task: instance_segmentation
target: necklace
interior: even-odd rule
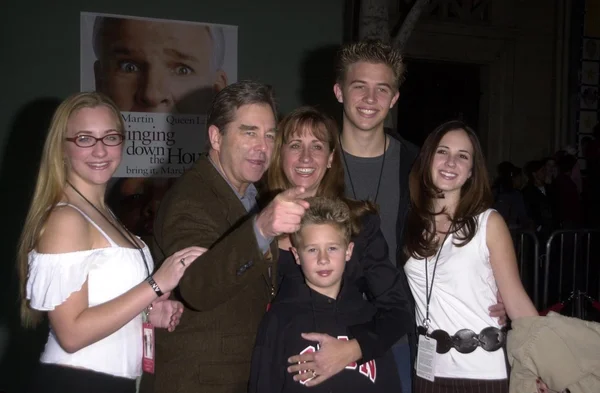
[[[375,196],[373,203],[377,203],[378,196],[380,188],[382,176],[386,158],[387,152],[386,148],[388,140],[388,136],[384,133],[384,144],[383,157],[379,174]],[[340,148],[346,169],[350,183],[354,199],[358,200],[349,167],[346,158],[346,154],[342,146],[341,137],[341,132],[338,136]]]
[[[102,216],[116,231],[120,233],[123,237],[131,246],[139,251],[143,260],[148,276],[150,276],[150,272],[148,263],[145,256],[142,248],[138,244],[135,240],[134,236],[119,220],[114,214],[115,213],[110,212],[114,220],[122,227],[123,231],[119,228],[98,208],[88,199],[74,186],[67,180],[67,184],[84,200]]]

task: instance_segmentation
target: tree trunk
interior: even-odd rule
[[[416,0],[415,4],[411,8],[409,12],[402,23],[402,24],[395,37],[394,36],[391,44],[400,50],[403,53],[407,42],[410,35],[414,29],[422,13],[428,5],[430,0]]]
[[[392,39],[392,45],[400,50],[403,56],[407,42],[417,23],[421,15],[431,0],[417,0],[413,5],[403,21],[400,28],[397,33]],[[398,127],[398,104],[396,104],[390,111],[385,124],[397,132],[399,132]]]
[[[377,39],[390,44],[389,18],[388,5],[388,0],[361,0],[359,30],[359,40],[370,39]]]

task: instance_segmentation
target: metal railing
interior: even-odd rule
[[[569,294],[567,301],[573,302],[572,316],[587,319],[587,313],[583,302],[587,300],[594,300],[593,297],[600,298],[600,229],[567,229],[554,231],[546,241],[543,271],[543,296],[542,309],[548,309],[550,300],[565,304],[565,293]],[[590,291],[595,292],[592,297]],[[549,299],[552,295],[556,299]],[[555,307],[556,303],[550,307]],[[540,291],[536,289],[536,293]]]
[[[539,250],[539,241],[534,231],[521,229],[512,229],[511,234],[516,254],[519,272],[523,285],[532,298],[535,306],[539,309],[540,305],[540,274],[541,262]],[[531,279],[533,275],[533,280]]]
[[[600,296],[600,229],[567,229],[554,231],[542,246],[535,231],[518,229],[510,229],[515,249],[520,277],[524,287],[532,299],[536,308],[544,313],[550,310],[563,310],[567,305],[572,307],[564,311],[569,311],[570,315],[578,318],[587,319],[588,315],[585,305],[589,300],[597,310],[598,300]]]

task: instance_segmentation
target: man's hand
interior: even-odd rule
[[[303,333],[301,337],[306,340],[319,343],[320,349],[316,352],[293,356],[288,359],[288,363],[294,364],[286,369],[290,373],[297,374],[292,378],[296,381],[306,381],[305,386],[315,386],[319,384],[340,372],[348,365],[359,360],[362,356],[362,352],[356,340],[344,341],[325,334],[317,333]]]
[[[295,187],[279,194],[271,201],[267,207],[260,212],[256,219],[256,225],[262,236],[266,238],[272,238],[280,235],[284,233],[295,233],[300,227],[301,218],[309,207],[309,203],[299,198],[306,190],[302,187]]]

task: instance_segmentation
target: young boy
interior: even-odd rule
[[[251,366],[250,393],[293,392],[315,393],[322,392],[369,393],[402,391],[394,360],[390,350],[383,357],[361,364],[351,363],[341,372],[320,384],[309,388],[293,380],[293,375],[287,372],[287,359],[296,354],[319,350],[318,344],[301,338],[301,334],[311,332],[324,333],[342,340],[350,340],[347,327],[370,321],[376,310],[353,285],[345,285],[342,279],[346,262],[352,257],[353,244],[350,240],[351,230],[349,207],[342,200],[317,197],[307,199],[311,206],[303,216],[300,230],[292,235],[293,254],[304,275],[305,282],[291,280],[282,283],[279,292],[270,309],[263,318],[258,333]]]

